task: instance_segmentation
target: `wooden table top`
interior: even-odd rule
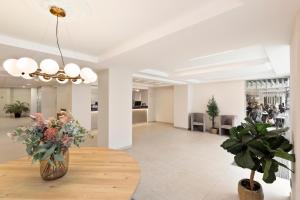
[[[75,148],[70,150],[70,160],[68,173],[62,178],[52,181],[45,181],[40,177],[39,170],[39,163],[32,164],[30,158],[24,158],[17,160],[8,162],[0,165],[0,199],[28,199],[33,200],[48,199],[55,200],[59,199],[64,200],[74,200],[78,199],[83,200],[87,199],[91,200],[95,199],[100,200],[127,200],[131,198],[135,191],[139,182],[140,176],[140,171],[138,163],[130,156],[126,152],[111,150],[104,148]]]

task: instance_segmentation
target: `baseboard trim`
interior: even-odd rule
[[[178,127],[174,126],[174,128],[184,130],[190,130],[188,128]]]

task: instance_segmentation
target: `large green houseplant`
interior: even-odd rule
[[[14,114],[15,118],[20,118],[23,112],[27,112],[31,109],[29,109],[29,104],[25,102],[16,101],[15,103],[10,104],[6,104],[4,107],[5,112],[10,114]]]
[[[289,169],[289,167],[274,158],[276,157],[295,162],[295,155],[289,152],[293,149],[293,145],[283,136],[289,128],[270,130],[271,125],[264,123],[254,121],[250,118],[246,118],[244,123],[239,126],[235,127],[230,130],[230,138],[225,141],[221,146],[226,150],[236,156],[234,158],[236,164],[240,167],[250,169],[251,173],[250,178],[241,180],[239,184],[239,192],[240,200],[263,200],[263,194],[261,186],[258,182],[254,181],[255,172],[263,173],[263,181],[267,183],[272,183],[277,179],[275,174],[278,170],[279,166]]]
[[[212,125],[211,132],[213,133],[217,133],[218,131],[218,130],[215,126],[215,119],[219,114],[219,109],[215,99],[213,95],[212,97],[209,101],[207,105],[207,111],[206,111],[209,116],[210,120],[212,121]]]

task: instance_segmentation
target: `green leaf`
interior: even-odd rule
[[[48,149],[44,155],[41,160],[45,160],[53,154],[56,148],[56,145],[53,145],[52,147]]]
[[[271,138],[272,137],[276,137],[280,135],[284,134],[289,130],[288,126],[287,128],[279,129],[272,130],[267,132],[266,137]]]
[[[287,169],[293,173],[296,173],[288,167],[286,165],[279,162],[278,161],[278,165],[282,167]]]
[[[238,144],[240,142],[234,139],[227,139],[226,142],[225,140],[221,146],[222,147],[225,149],[227,149],[234,145]]]
[[[261,157],[263,157],[270,154],[270,150],[268,146],[261,141],[259,140],[254,140],[250,142],[249,141],[248,146],[250,151],[255,154]]]
[[[64,157],[60,154],[54,154],[54,159],[57,161],[64,162]]]
[[[261,135],[263,135],[267,134],[268,130],[267,132],[267,127],[268,129],[271,125],[264,123],[258,123],[256,124],[256,128],[257,132]]]
[[[279,147],[279,148],[284,150],[285,152],[289,152],[293,149],[293,145],[289,143],[289,142],[286,138]]]
[[[275,174],[278,170],[278,162],[275,160],[270,159],[266,159],[266,162],[264,168],[263,180],[267,183],[272,183],[276,180],[276,176]]]
[[[252,125],[256,125],[255,124],[254,120],[251,119],[253,118],[247,117],[246,116],[245,121]]]
[[[289,160],[290,161],[295,162],[295,156],[294,154],[290,154],[279,148],[275,151],[275,156],[278,157],[282,158],[283,159]]]
[[[236,127],[234,127],[230,129],[230,135],[231,139],[236,139],[238,135],[238,131]]]
[[[37,154],[46,152],[48,150],[45,148],[39,148],[38,151],[35,152],[34,155]]]
[[[234,157],[236,164],[241,167],[244,168],[252,169],[255,168],[255,163],[251,156],[249,151],[247,150],[239,154]]]

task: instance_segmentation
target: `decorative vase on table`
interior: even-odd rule
[[[61,153],[64,159],[63,161],[57,161],[53,158],[49,158],[51,159],[51,163],[47,160],[41,160],[40,163],[40,174],[43,180],[54,180],[62,177],[67,173],[69,165],[69,150],[64,151],[66,152]]]
[[[8,133],[8,136],[15,140],[22,141],[26,144],[26,150],[28,155],[32,156],[33,162],[38,161],[40,162],[40,174],[43,179],[48,181],[57,179],[63,177],[67,173],[69,165],[69,147],[73,144],[79,147],[80,143],[85,141],[86,136],[88,136],[87,131],[68,113],[64,112],[59,115],[58,119],[53,118],[48,120],[44,120],[43,115],[39,113],[34,114],[36,115],[31,116],[34,121],[33,126],[26,128],[18,128],[12,133]]]

